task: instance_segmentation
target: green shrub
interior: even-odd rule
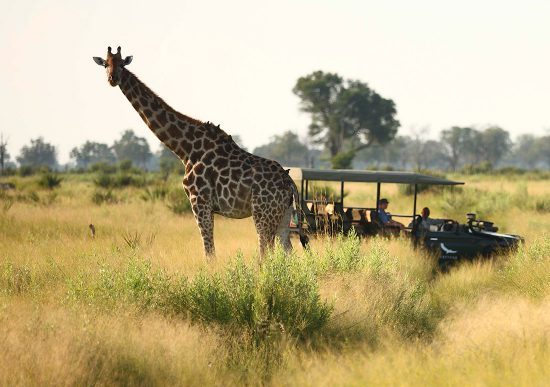
[[[111,164],[104,162],[98,162],[91,165],[90,164],[89,171],[92,172],[99,172],[105,174],[110,174],[114,173],[118,170],[117,169],[116,165]]]
[[[447,186],[435,185],[421,184],[417,184],[417,193],[426,192],[440,192],[446,190],[447,192],[451,188]],[[414,185],[408,184],[398,184],[398,190],[401,195],[405,195],[407,196],[414,195]],[[426,174],[431,176],[445,179],[447,175],[429,170],[417,170],[418,173]]]
[[[320,299],[318,284],[314,269],[296,256],[287,256],[280,246],[266,258],[258,270],[255,264],[246,264],[241,255],[232,261],[223,272],[212,274],[202,271],[193,278],[167,275],[163,270],[153,269],[150,262],[134,258],[121,271],[106,266],[102,267],[98,281],[86,284],[84,274],[68,281],[69,290],[68,296],[73,299],[82,299],[99,298],[110,304],[132,302],[143,308],[157,310],[167,314],[181,314],[203,324],[213,324],[226,328],[227,334],[244,333],[259,340],[266,337],[272,327],[276,327],[282,332],[298,339],[308,339],[324,326],[331,314],[332,306]]]
[[[550,200],[546,199],[536,199],[534,200],[533,209],[536,211],[542,213],[549,213],[550,211]]]
[[[166,204],[169,209],[174,213],[178,215],[191,212],[191,204],[185,192],[181,189],[174,189],[167,194],[166,200]]]
[[[305,261],[294,256],[288,257],[280,246],[264,260],[260,269],[256,297],[254,304],[256,323],[261,326],[277,324],[289,335],[303,339],[309,338],[321,329],[327,322],[332,312],[332,306],[325,301],[321,301],[318,282],[313,268]]]
[[[62,182],[63,178],[59,177],[57,173],[52,173],[48,172],[41,175],[38,181],[38,185],[43,188],[52,189],[56,188],[56,187],[60,186],[61,182]]]
[[[336,242],[328,245],[325,250],[323,258],[316,257],[316,260],[323,265],[323,271],[351,272],[359,269],[364,264],[363,257],[360,252],[361,241],[354,231],[352,230],[348,235],[338,234]]]
[[[143,176],[138,176],[126,173],[120,172],[122,173],[112,174],[105,173],[101,172],[103,173],[98,174],[94,180],[94,184],[98,187],[103,188],[120,188],[132,186],[135,187],[143,187],[146,183],[146,178]]]
[[[114,180],[111,175],[106,173],[102,172],[94,179],[94,183],[97,187],[104,188],[110,188],[114,186]]]
[[[461,173],[468,175],[481,174],[485,174],[492,173],[493,169],[492,163],[488,161],[482,161],[482,162],[475,164],[467,164],[461,169]]]
[[[31,166],[27,165],[21,165],[18,170],[18,174],[23,177],[30,176],[34,174],[35,173],[35,169]]]
[[[128,160],[123,160],[119,162],[118,167],[119,170],[123,172],[129,172],[132,170],[133,166],[133,165],[132,161],[127,159]]]
[[[97,205],[106,204],[116,204],[119,200],[112,190],[108,189],[109,190],[95,190],[92,194],[91,199],[93,203]]]
[[[508,167],[504,167],[494,170],[493,172],[500,175],[522,175],[526,173],[526,170],[516,167],[510,166]]]
[[[512,253],[502,269],[498,274],[496,281],[498,287],[532,298],[542,298],[548,294],[550,289],[550,262],[548,258],[550,257],[550,238],[546,236],[533,241],[528,245],[521,245],[517,252]]]
[[[140,196],[142,200],[147,201],[154,202],[158,200],[164,200],[166,197],[168,193],[168,188],[164,185],[156,185],[153,187],[148,187],[144,189]]]

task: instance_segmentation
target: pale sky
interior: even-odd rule
[[[309,117],[299,111],[299,101],[291,91],[298,77],[316,70],[338,72],[342,77],[363,80],[383,96],[395,100],[401,125],[400,134],[410,133],[411,128],[429,128],[429,136],[436,137],[440,130],[455,125],[500,125],[514,136],[524,133],[546,134],[550,124],[550,0],[497,1],[487,0],[345,1],[280,0],[271,2],[255,1],[137,1],[2,0],[0,19],[0,130],[9,141],[8,148],[13,160],[23,145],[40,135],[58,147],[60,162],[67,162],[69,150],[87,140],[111,143],[128,127],[148,139],[154,151],[159,144],[120,91],[108,85],[104,69],[92,62],[92,55],[105,57],[107,46],[122,46],[122,54],[135,56],[129,69],[173,107],[185,114],[218,124],[229,133],[240,135],[249,149],[266,142],[273,135],[291,129],[305,137]]]

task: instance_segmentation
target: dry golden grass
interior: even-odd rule
[[[193,217],[173,215],[161,201],[147,203],[139,199],[140,189],[127,189],[118,193],[127,199],[116,205],[94,205],[89,198],[93,188],[84,177],[66,177],[51,204],[17,201],[0,216],[0,385],[225,385],[242,384],[267,385],[545,385],[550,378],[550,240],[550,213],[512,207],[495,202],[491,217],[505,231],[526,236],[526,248],[512,256],[464,265],[443,276],[434,271],[434,259],[413,249],[407,239],[361,241],[360,250],[361,263],[356,269],[334,270],[324,266],[317,278],[321,296],[333,305],[333,314],[319,335],[301,343],[284,335],[271,350],[276,352],[273,366],[266,372],[264,352],[246,349],[239,336],[227,336],[222,326],[197,323],[188,318],[117,299],[107,302],[97,297],[71,299],[71,283],[101,283],[101,271],[106,267],[121,272],[136,257],[167,273],[192,278],[199,272],[223,272],[240,251],[251,266],[256,263],[257,241],[252,221],[216,218],[215,237],[218,259],[208,264],[203,257],[202,244]],[[500,177],[490,183],[476,178],[463,194],[509,192],[506,204],[515,203],[513,195],[526,188],[529,200],[542,200],[549,194],[549,181],[508,180]],[[437,191],[421,194],[418,208],[428,204],[436,217],[453,210]],[[406,211],[411,201],[391,185],[382,193],[392,201],[391,212]],[[326,253],[340,243],[322,237],[312,241],[313,257],[323,262]],[[374,197],[372,187],[349,185],[350,199],[354,204]],[[29,178],[18,181],[18,190],[35,191],[44,198],[51,193],[38,190]],[[298,260],[307,259],[295,239]],[[96,225],[96,239],[91,239],[88,224]],[[484,202],[481,211],[492,208]],[[130,247],[124,238],[134,242]]]

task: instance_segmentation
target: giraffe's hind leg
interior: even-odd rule
[[[260,248],[260,257],[263,257],[268,250],[273,248],[276,236],[280,237],[283,248],[287,251],[291,250],[289,223],[292,213],[292,209],[287,209],[282,204],[274,206],[275,205],[261,204],[255,205],[253,201],[253,218],[257,230]]]
[[[281,212],[264,203],[255,203],[253,199],[252,210],[253,219],[257,231],[260,251],[260,259],[264,257],[267,251],[273,248],[276,235],[277,234],[278,226],[281,221]]]
[[[282,245],[284,249],[288,254],[292,249],[292,245],[290,239],[290,230],[289,226],[293,213],[293,209],[290,205],[285,211],[280,222],[279,223],[276,234],[279,236]]]

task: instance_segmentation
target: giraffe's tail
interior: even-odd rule
[[[295,220],[298,230],[299,238],[302,245],[304,249],[309,248],[309,236],[305,235],[304,231],[302,227],[300,214],[301,208],[300,196],[296,185],[293,180],[289,177],[290,183],[290,187],[292,195],[291,202],[292,202],[293,212],[292,218]]]

